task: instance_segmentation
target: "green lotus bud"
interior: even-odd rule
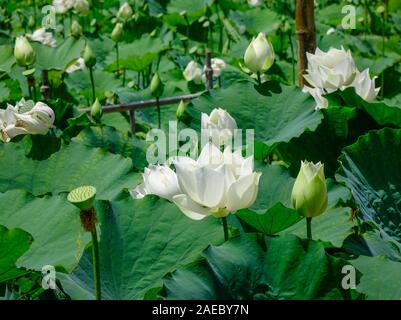
[[[87,0],[75,0],[74,8],[77,13],[81,15],[86,16],[90,13],[90,8],[89,4]]]
[[[96,188],[92,186],[82,186],[73,190],[68,194],[67,199],[68,201],[77,207],[82,211],[88,211],[92,209],[94,200],[96,195]]]
[[[35,27],[35,20],[33,16],[31,16],[33,15],[29,16],[28,23],[28,27],[32,29],[33,28]]]
[[[82,34],[82,28],[80,24],[75,20],[74,20],[71,25],[71,35],[76,38],[79,38]]]
[[[114,42],[119,42],[121,38],[123,30],[123,24],[121,23],[117,23],[114,28],[112,32],[111,37]]]
[[[117,17],[122,19],[127,20],[133,15],[133,11],[130,5],[126,2],[120,7],[120,8],[117,14]]]
[[[185,104],[184,100],[181,100],[177,108],[176,115],[177,119],[181,120],[182,119],[183,119],[185,113],[186,107],[186,102]]]
[[[259,33],[256,39],[253,39],[250,44],[246,50],[244,57],[244,61],[247,68],[254,73],[267,71],[272,65],[274,61],[275,57],[273,47],[267,39],[264,33]]]
[[[326,210],[328,201],[327,189],[324,172],[324,165],[320,163],[315,164],[311,162],[306,161],[301,163],[301,168],[294,184],[292,192],[292,202],[295,209],[302,215],[308,218],[316,217],[323,213]]]
[[[23,67],[28,66],[34,63],[36,59],[36,56],[34,51],[28,40],[23,36],[19,36],[21,37],[17,37],[14,50],[14,54],[16,61],[18,65]]]
[[[87,44],[84,50],[83,56],[85,64],[87,67],[92,68],[96,63],[96,58],[89,44]]]
[[[91,114],[92,118],[98,121],[101,119],[102,113],[103,113],[101,104],[100,104],[98,99],[97,98],[91,107]]]
[[[158,98],[162,96],[164,90],[164,86],[157,72],[156,72],[153,77],[151,81],[150,88],[151,93],[154,97]]]

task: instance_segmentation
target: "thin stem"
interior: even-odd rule
[[[307,217],[306,220],[307,233],[307,237],[308,239],[312,239],[312,230],[311,225],[312,219],[311,217]]]
[[[118,77],[120,73],[119,58],[119,46],[117,41],[115,45],[116,53],[116,57],[117,71]]]
[[[226,217],[222,217],[221,219],[222,221],[224,235],[224,239],[226,242],[229,238],[228,228],[227,219]]]
[[[261,85],[261,76],[259,70],[257,73],[257,77],[258,85]]]
[[[32,100],[32,92],[31,83],[30,76],[28,75],[26,76],[28,88],[29,98],[30,99]],[[29,66],[25,66],[25,70],[29,70]]]
[[[101,285],[100,278],[99,257],[99,251],[97,235],[96,226],[94,223],[91,231],[92,239],[92,246],[93,266],[93,275],[95,291],[96,300],[101,300]]]
[[[91,85],[92,89],[92,103],[94,103],[96,99],[95,87],[93,73],[93,67],[90,67],[89,69]]]
[[[288,34],[290,47],[291,52],[292,70],[293,85],[295,85],[296,72],[295,69],[295,55],[294,48],[291,35],[291,31],[290,30]]]
[[[158,114],[158,128],[161,129],[161,115],[160,104],[159,97],[156,97],[157,112]]]

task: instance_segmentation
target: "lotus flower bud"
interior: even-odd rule
[[[74,20],[71,25],[71,35],[76,38],[79,38],[82,34],[82,28],[80,24],[75,20]]]
[[[112,32],[111,37],[114,42],[119,42],[121,38],[123,30],[123,24],[121,23],[117,23],[114,28]]]
[[[28,23],[28,27],[32,29],[33,28],[35,27],[35,20],[33,16],[31,16],[33,15],[29,16]]]
[[[122,19],[127,20],[132,17],[133,13],[133,11],[130,5],[126,2],[120,7],[120,8],[117,14],[117,17]]]
[[[315,164],[311,162],[306,161],[301,163],[301,168],[293,186],[292,195],[292,202],[295,209],[302,215],[308,218],[319,216],[326,210],[328,201],[327,188],[324,173],[324,165],[320,163]]]
[[[164,86],[157,72],[156,72],[153,77],[151,81],[150,88],[151,93],[154,97],[158,98],[162,96],[164,90]]]
[[[81,15],[86,16],[90,13],[90,9],[89,4],[86,0],[75,0],[74,8],[76,12],[80,14]]]
[[[182,118],[183,120],[184,116],[186,108],[186,102],[185,104],[184,100],[181,100],[177,108],[176,115],[177,119],[181,120]]]
[[[274,61],[275,56],[274,52],[273,47],[268,41],[263,33],[259,33],[259,34],[255,40],[254,38],[246,50],[244,57],[245,66],[254,73],[267,71],[272,65]]]
[[[28,40],[23,36],[19,37],[17,37],[14,50],[14,54],[16,61],[19,66],[23,67],[31,65],[35,62],[36,58],[35,52],[34,51]]]
[[[103,112],[102,109],[101,104],[100,104],[98,99],[96,99],[91,108],[91,115],[94,120],[99,121],[101,117]]]
[[[92,68],[96,63],[96,58],[90,46],[87,44],[84,50],[83,56],[85,64],[87,67]]]

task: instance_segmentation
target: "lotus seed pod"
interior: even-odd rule
[[[101,119],[102,115],[102,109],[101,104],[100,104],[98,99],[96,99],[91,108],[91,114],[92,118],[98,121]]]
[[[158,98],[162,96],[164,90],[164,86],[157,72],[156,72],[153,77],[151,81],[150,88],[151,93],[154,97]]]
[[[67,199],[69,202],[77,207],[82,211],[88,211],[92,209],[94,200],[96,195],[96,188],[92,186],[82,186],[73,190],[68,194]]]
[[[90,46],[87,44],[84,50],[83,56],[85,64],[87,67],[92,68],[96,63],[96,58]]]

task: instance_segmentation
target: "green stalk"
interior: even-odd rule
[[[222,222],[224,235],[224,241],[227,241],[229,239],[228,226],[227,221],[227,217],[223,217],[221,218]]]
[[[156,97],[157,110],[158,116],[158,129],[161,129],[161,112],[160,108],[159,97]]]
[[[288,36],[289,36],[289,40],[291,52],[292,70],[293,85],[295,85],[296,72],[295,69],[295,57],[294,48],[291,35],[291,31],[289,31]]]
[[[101,300],[101,285],[100,278],[99,257],[99,249],[97,235],[96,226],[94,223],[93,226],[91,233],[92,237],[92,247],[93,267],[93,275],[95,291],[96,300]]]
[[[257,80],[259,85],[261,85],[261,76],[259,70],[257,73]]]
[[[116,53],[116,58],[117,70],[117,74],[119,78],[120,72],[119,57],[119,46],[117,41],[115,45]]]
[[[93,67],[90,67],[89,70],[91,83],[92,93],[92,103],[94,103],[96,99],[95,87],[93,73]]]
[[[307,217],[306,220],[307,233],[307,237],[308,239],[312,239],[312,230],[311,225],[312,219],[311,217]]]

